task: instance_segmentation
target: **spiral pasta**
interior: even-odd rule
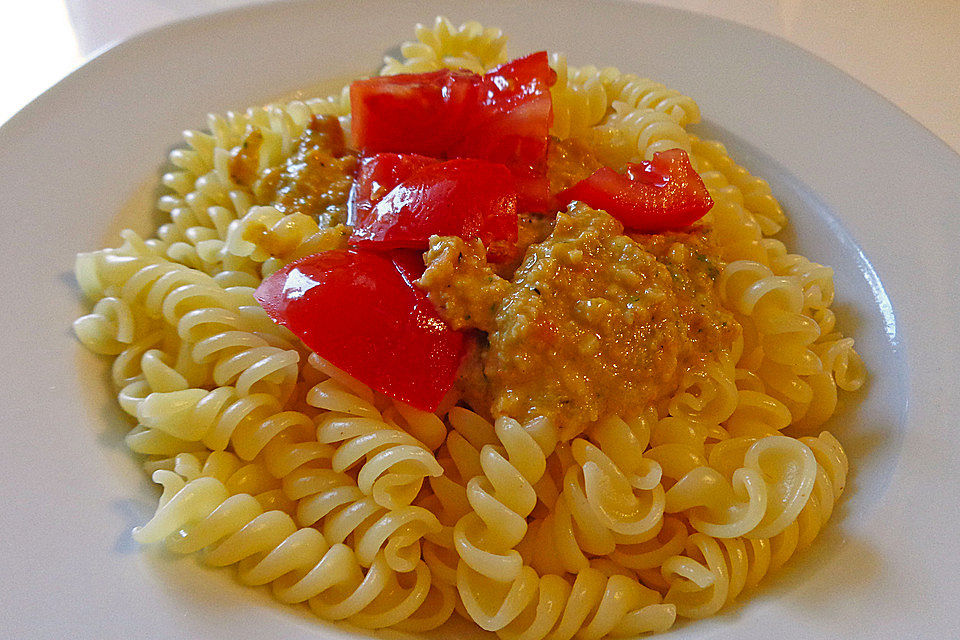
[[[591,129],[587,137],[595,147],[598,158],[605,164],[616,167],[632,162],[651,159],[655,153],[672,149],[682,149],[689,153],[690,149],[689,133],[668,114],[645,107],[632,107],[626,103],[618,101],[611,104],[612,112],[599,124]]]
[[[666,332],[691,342],[690,354],[665,344],[664,394],[638,408],[596,415],[574,429],[555,416],[496,414],[488,397],[490,369],[467,370],[434,412],[423,411],[378,392],[308,349],[295,334],[271,320],[253,294],[265,277],[306,255],[347,248],[346,201],[357,159],[350,149],[351,111],[349,85],[335,94],[208,116],[205,131],[185,131],[184,146],[171,152],[157,208],[166,219],[149,238],[124,230],[118,247],[77,255],[75,277],[91,308],[73,324],[81,345],[111,359],[110,379],[131,426],[124,440],[162,489],[156,512],[133,536],[143,544],[163,543],[175,553],[198,553],[211,566],[235,565],[241,583],[268,586],[282,603],[305,603],[322,619],[421,632],[442,625],[454,612],[507,640],[621,637],[667,630],[677,618],[702,618],[722,609],[815,540],[844,491],[850,463],[838,439],[819,427],[833,416],[841,395],[866,385],[866,366],[832,310],[837,293],[832,268],[790,251],[776,235],[789,223],[769,184],[733,159],[724,145],[687,131],[702,118],[695,100],[654,80],[609,67],[569,66],[564,54],[551,53],[551,161],[575,177],[603,164],[618,170],[672,148],[686,151],[715,205],[691,233],[631,238],[680,290],[707,281],[708,293],[675,305],[681,315],[656,318],[642,306],[637,276],[625,268],[597,298],[571,300],[575,313],[593,318],[592,332],[605,326],[604,296],[628,299],[630,316]],[[438,18],[383,62],[382,75],[463,68],[480,74],[506,61],[506,37],[500,29]],[[312,152],[332,177],[322,193],[295,191],[296,179]],[[523,247],[540,242],[553,222],[529,214],[519,230]],[[712,321],[728,329],[729,340],[695,342]],[[560,368],[569,389],[591,389],[578,371]],[[536,295],[522,311],[536,316],[544,292],[530,285]],[[724,311],[716,316],[685,317],[714,304]],[[576,264],[585,252],[568,249],[561,258]],[[478,353],[493,341],[474,335]]]
[[[551,128],[551,133],[561,139],[582,135],[591,127],[600,123],[607,114],[610,101],[599,73],[595,69],[568,67],[566,57],[560,54],[553,54],[550,59],[551,67],[557,74],[557,80],[550,90],[553,107],[553,122]]]
[[[403,60],[386,57],[380,75],[393,75],[399,73],[420,73],[434,71],[443,68],[461,68],[481,73],[505,61],[506,57],[504,49],[506,37],[500,29],[484,27],[476,21],[469,21],[455,28],[448,19],[438,16],[432,28],[418,23],[415,30],[417,40],[404,43],[401,47]]]
[[[810,544],[828,518],[843,489],[847,460],[835,439],[825,432],[816,438],[809,437],[796,441],[809,449],[816,462],[810,496],[783,530],[771,536],[716,538],[700,532],[695,533],[686,540],[684,553],[669,558],[662,563],[662,576],[669,586],[664,599],[677,607],[677,613],[686,617],[697,618],[713,614],[725,604],[731,603],[745,587],[755,586],[766,573],[780,567],[798,550]]]
[[[660,470],[655,463],[651,464],[642,478],[636,475],[629,478],[602,450],[581,438],[571,444],[571,453],[576,463],[568,467],[563,478],[561,491],[550,512],[540,524],[536,535],[529,538],[535,550],[529,564],[540,572],[550,574],[577,573],[590,566],[590,557],[610,555],[619,544],[634,544],[646,541],[656,535],[664,513],[665,495],[660,482]]]
[[[234,387],[225,386],[209,391],[194,388],[162,393],[154,392],[144,398],[137,408],[138,425],[145,430],[157,430],[178,441],[198,441],[212,451],[223,451],[229,446],[242,460],[253,460],[272,439],[288,430],[310,433],[314,425],[309,417],[297,411],[283,411],[281,404],[274,395],[263,393],[240,396]],[[133,450],[143,453],[159,453],[152,451],[141,451],[130,436],[139,435],[136,428],[127,439]]]
[[[351,391],[331,377],[308,390],[307,404],[328,410],[317,419],[316,436],[318,442],[336,445],[331,460],[333,470],[342,472],[357,467],[357,483],[362,492],[373,497],[376,503],[388,508],[398,508],[410,504],[419,492],[425,478],[440,475],[442,470],[429,448],[406,431],[385,421],[375,405]],[[373,395],[368,389],[366,394]]]
[[[600,570],[590,567],[579,572],[573,580],[557,575],[539,576],[531,567],[524,567],[519,577],[507,585],[494,583],[461,563],[458,573],[458,589],[466,610],[474,621],[484,629],[497,632],[501,638],[535,640],[548,637],[571,638],[575,635],[585,638],[601,638],[605,636],[628,636],[665,630],[674,624],[675,606],[664,604],[657,592],[622,574],[606,575]]]
[[[223,483],[213,477],[200,477],[188,482],[174,472],[159,470],[153,476],[165,489],[157,512],[149,522],[134,532],[135,539],[142,544],[167,540],[167,547],[178,553],[190,553],[205,549],[204,561],[213,566],[237,564],[240,581],[252,585],[272,584],[275,596],[283,602],[305,602],[324,619],[345,620],[362,627],[373,628],[396,626],[405,621],[416,630],[427,630],[435,620],[441,622],[446,618],[430,610],[419,612],[426,602],[432,586],[429,569],[421,560],[413,572],[412,584],[405,586],[380,555],[365,572],[352,549],[341,543],[330,544],[317,529],[298,527],[287,513],[280,511],[267,511],[249,494],[240,493],[231,495]],[[452,609],[452,599],[441,594],[438,598]]]
[[[632,108],[647,108],[669,115],[682,127],[700,122],[700,109],[694,100],[656,81],[631,74],[621,74],[616,68],[608,68],[598,72],[609,103],[620,102]]]
[[[311,465],[300,468],[284,477],[283,484],[285,494],[296,503],[296,517],[301,526],[314,526],[320,529],[330,541],[342,542],[350,538],[361,566],[370,566],[381,550],[389,567],[401,572],[407,572],[415,569],[421,557],[421,540],[425,535],[439,533],[440,525],[435,516],[423,507],[408,505],[392,509],[384,508],[362,492],[350,476],[331,469]]]
[[[558,434],[555,426],[545,420],[525,425],[508,418],[499,418],[494,427],[499,445],[487,444],[479,451],[479,463],[482,473],[470,479],[466,487],[467,497],[472,509],[458,521],[454,530],[454,541],[462,561],[479,573],[494,580],[505,581],[515,578],[522,565],[521,556],[515,549],[526,533],[527,525],[525,519],[533,509],[537,499],[533,484],[539,481],[546,469],[546,459],[556,445]]]
[[[786,218],[781,207],[772,194],[769,184],[761,178],[755,177],[745,168],[737,164],[731,159],[722,143],[716,141],[702,140],[694,136],[691,140],[691,150],[698,169],[710,183],[714,184],[714,189],[721,187],[728,187],[730,191],[725,198],[735,197],[757,222],[764,235],[772,235],[780,231],[786,223]]]

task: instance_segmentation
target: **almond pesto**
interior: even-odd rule
[[[344,133],[337,118],[332,116],[314,116],[302,133],[292,153],[283,164],[261,168],[261,149],[266,142],[260,130],[254,130],[232,151],[228,167],[232,180],[251,189],[260,204],[271,204],[283,213],[299,213],[317,216],[323,227],[345,223],[347,202],[357,164],[356,155],[347,148]]]
[[[472,407],[490,406],[492,415],[507,415],[522,420],[545,415],[558,421],[564,438],[571,437],[593,422],[608,414],[632,415],[674,393],[683,374],[704,360],[714,359],[729,351],[741,332],[731,313],[722,308],[713,283],[722,265],[698,232],[627,236],[619,222],[605,213],[580,205],[558,215],[550,236],[528,247],[522,263],[509,280],[498,276],[486,262],[482,248],[451,237],[434,237],[425,258],[427,269],[419,283],[452,327],[480,329],[474,349],[461,368],[460,390]]]

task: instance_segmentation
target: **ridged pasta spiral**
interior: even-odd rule
[[[589,567],[578,573],[572,580],[560,575],[539,575],[530,567],[524,567],[516,579],[506,584],[493,581],[462,563],[458,569],[458,590],[466,610],[474,621],[485,630],[494,631],[502,638],[512,640],[539,640],[546,638],[568,639],[573,638],[597,639],[607,636],[633,636],[644,633],[662,631],[672,626],[675,618],[675,606],[663,604],[659,593],[642,585],[639,581],[621,573],[607,575],[600,569]]]
[[[434,71],[443,68],[460,68],[480,73],[506,61],[505,47],[506,37],[499,28],[486,28],[476,21],[469,21],[455,28],[447,18],[438,16],[432,28],[418,23],[415,29],[416,41],[405,42],[401,47],[402,60],[385,56],[381,75],[393,75],[401,73],[420,73]]]
[[[430,451],[420,442],[405,432],[389,425],[379,417],[364,416],[332,412],[324,414],[317,424],[317,441],[337,444],[333,460],[334,468],[340,471],[348,470],[359,464],[358,483],[364,493],[372,496],[377,503],[390,508],[397,508],[411,503],[418,493],[426,476],[440,476],[442,469]]]
[[[428,447],[398,426],[385,421],[380,411],[373,403],[373,393],[363,385],[354,384],[352,390],[333,377],[317,384],[308,391],[306,401],[309,405],[325,410],[316,420],[316,438],[318,442],[336,446],[331,461],[333,470],[343,472],[357,467],[357,483],[362,492],[384,507],[394,509],[410,504],[419,492],[426,477],[441,475],[443,470]]]
[[[756,374],[744,371],[738,371],[736,408],[731,415],[723,424],[723,428],[727,435],[733,438],[740,437],[760,437],[777,434],[791,424],[792,416],[788,407],[762,390],[762,382],[756,379]],[[746,386],[751,382],[758,382],[761,386],[757,389]]]
[[[855,391],[861,388],[865,381],[866,375],[866,369],[862,359],[854,348],[854,339],[842,337],[838,334],[830,334],[811,347],[821,360],[824,370],[831,374],[837,386],[846,391]]]
[[[666,493],[666,513],[685,513],[692,527],[698,531],[717,538],[768,538],[779,534],[794,521],[809,498],[817,473],[817,464],[813,452],[798,439],[777,435],[759,439],[745,438],[750,445],[743,454],[742,462],[729,478],[711,466],[700,466],[693,469],[675,483]],[[732,441],[722,443],[728,446]]]
[[[631,74],[621,74],[616,68],[606,68],[598,73],[609,103],[620,102],[633,109],[644,108],[667,114],[683,127],[698,123],[701,115],[699,107],[693,99],[656,81]]]
[[[222,482],[212,477],[201,477],[187,482],[175,472],[158,470],[153,478],[164,487],[157,512],[149,522],[134,532],[135,539],[143,544],[166,542],[167,548],[178,553],[191,553],[205,549],[204,562],[212,566],[238,565],[238,576],[243,583],[251,585],[271,584],[276,598],[287,603],[307,602],[313,611],[326,620],[344,620],[365,628],[408,625],[412,630],[424,630],[443,622],[452,610],[452,599],[441,592],[430,601],[445,603],[443,612],[424,606],[431,591],[430,569],[421,561],[406,580],[392,570],[380,554],[365,572],[352,549],[342,543],[330,544],[317,529],[298,527],[289,515],[281,511],[265,511],[253,496],[244,493],[231,495]]]
[[[479,451],[479,464],[483,474],[469,479],[466,488],[467,498],[473,510],[457,522],[454,531],[454,539],[458,553],[465,564],[486,577],[503,582],[515,579],[522,566],[521,556],[515,549],[527,532],[526,518],[534,508],[537,498],[533,485],[539,481],[546,469],[546,459],[556,446],[558,436],[556,427],[544,418],[523,426],[514,419],[503,417],[497,419],[494,426],[499,445],[487,444]]]
[[[737,407],[738,393],[735,381],[735,369],[729,361],[711,362],[702,367],[694,369],[685,374],[678,391],[668,402],[667,409],[670,416],[706,425],[717,425],[728,419]]]
[[[602,82],[595,69],[589,68],[580,69],[568,66],[566,57],[561,54],[551,54],[550,59],[550,66],[557,74],[556,83],[550,88],[553,111],[553,122],[550,129],[551,134],[561,139],[580,135],[601,122],[607,114],[609,101]]]
[[[231,255],[244,258],[261,265],[261,275],[265,277],[294,260],[323,251],[345,248],[349,230],[345,227],[321,228],[315,218],[301,213],[284,214],[273,206],[254,206],[241,218],[231,223],[221,250]]]
[[[186,442],[200,442],[211,451],[223,451],[229,446],[242,459],[248,461],[255,459],[272,439],[291,429],[301,439],[313,434],[314,424],[310,417],[300,412],[285,410],[276,396],[265,393],[240,395],[235,388],[227,386],[208,391],[204,389],[193,388],[160,393],[154,392],[144,398],[137,408],[138,427],[128,435],[128,443],[133,450],[142,453],[159,454],[165,451],[144,450],[138,441],[145,432],[157,431],[163,434],[149,434],[153,443],[169,441],[169,447],[176,448]]]
[[[825,432],[819,436],[802,438],[800,442],[809,447],[816,459],[816,475],[811,494],[796,518],[780,533],[772,537],[717,539],[703,533],[695,533],[687,539],[684,552],[667,559],[662,566],[662,575],[668,585],[665,601],[675,605],[680,616],[696,618],[712,615],[724,605],[732,602],[745,587],[755,586],[765,574],[783,565],[797,550],[810,544],[829,517],[833,507],[843,490],[847,469],[847,459],[840,446],[831,435]]]
[[[166,470],[174,472],[187,482],[203,477],[210,477],[219,480],[231,495],[248,494],[254,497],[265,510],[280,510],[293,515],[296,503],[285,495],[280,481],[268,472],[263,464],[256,462],[245,462],[233,453],[226,451],[198,451],[189,453],[183,453],[167,458],[156,458],[145,463],[144,467],[151,475],[158,470]]]
[[[786,217],[780,205],[773,196],[769,184],[761,178],[754,176],[745,168],[735,163],[728,154],[724,145],[720,142],[700,139],[695,136],[690,136],[691,148],[697,170],[717,188],[728,185],[734,189],[741,203],[757,222],[764,235],[772,235],[780,231],[786,223]]]
[[[539,524],[536,534],[528,538],[533,549],[530,565],[542,574],[578,573],[590,566],[590,557],[611,555],[618,544],[634,544],[646,541],[657,534],[664,513],[665,499],[658,466],[654,463],[649,465],[646,475],[629,477],[599,448],[583,439],[576,439],[570,446],[575,463],[566,468],[562,482],[562,490],[551,511]]]
[[[181,339],[191,344],[193,358],[199,363],[212,363],[213,382],[219,386],[234,385],[242,395],[262,390],[275,393],[282,397],[289,394],[296,380],[300,355],[287,338],[289,334],[271,322],[253,298],[250,287],[221,288],[208,274],[159,258],[144,258],[123,256],[99,251],[96,262],[96,277],[105,293],[115,293],[129,305],[142,308],[148,317],[162,320],[177,332]]]
[[[341,472],[315,465],[306,465],[285,476],[283,480],[285,494],[297,502],[296,515],[300,526],[315,526],[323,532],[327,539],[336,542],[349,541],[362,565],[369,566],[381,550],[389,567],[397,571],[406,572],[414,570],[421,557],[421,539],[426,535],[439,533],[441,526],[434,514],[419,506],[407,505],[392,509],[384,508],[360,490],[355,479]]]
[[[600,124],[592,128],[586,137],[594,147],[598,157],[604,164],[618,168],[626,163],[652,159],[654,154],[671,149],[681,149],[690,153],[690,141],[688,133],[669,114],[643,107],[631,108],[627,103],[615,102],[611,104],[613,111]]]
[[[189,388],[193,380],[207,380],[209,372],[207,367],[199,367],[180,349],[176,357],[169,355],[168,351],[154,347],[163,347],[169,335],[159,331],[145,337],[120,354],[115,361],[112,373],[116,385],[119,390],[118,399],[121,408],[132,417],[137,418],[140,406],[146,398],[154,392],[163,393],[179,391]],[[156,453],[172,454],[194,448],[185,443],[181,442],[186,448],[162,447]],[[168,436],[159,432],[155,432],[161,442]]]
[[[791,365],[798,373],[807,374],[816,372],[819,368],[819,361],[809,348],[819,337],[819,325],[811,318],[803,314],[804,297],[802,289],[796,276],[777,276],[766,266],[752,261],[736,261],[726,265],[720,276],[719,286],[723,302],[737,313],[750,318],[759,333],[760,345],[766,358],[778,364]]]

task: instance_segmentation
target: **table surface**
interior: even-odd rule
[[[825,59],[887,98],[960,153],[960,144],[960,0],[711,0],[656,0],[652,3],[713,15],[751,26],[785,39]],[[240,5],[250,4],[250,0],[15,0],[4,0],[0,9],[0,124],[102,48],[142,31],[183,18]]]

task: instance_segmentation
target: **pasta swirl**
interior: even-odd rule
[[[345,620],[368,629],[392,626],[410,618],[414,627],[422,629],[421,619],[442,623],[444,618],[433,612],[418,613],[432,588],[429,568],[421,561],[413,572],[413,580],[405,585],[380,555],[365,573],[351,548],[341,543],[331,545],[317,529],[298,527],[288,515],[280,511],[267,511],[249,494],[230,495],[223,483],[212,477],[201,477],[187,482],[174,472],[159,470],[153,476],[165,489],[157,512],[149,522],[134,532],[135,539],[144,544],[166,541],[167,547],[178,553],[190,553],[206,549],[204,561],[211,566],[237,565],[241,582],[252,585],[273,584],[274,595],[283,602],[307,602],[318,615],[328,620]],[[447,615],[453,610],[450,598],[440,598],[449,604]]]
[[[162,393],[150,393],[137,408],[137,416],[143,429],[158,430],[175,439],[201,442],[212,451],[223,451],[230,445],[241,459],[254,460],[273,438],[289,430],[303,434],[311,434],[314,422],[307,416],[297,411],[284,411],[275,396],[263,393],[240,396],[233,387],[221,387],[209,392],[203,389],[187,389]],[[134,442],[130,445],[137,450]]]
[[[554,118],[551,127],[551,133],[561,139],[582,135],[591,127],[599,124],[607,114],[609,101],[601,79],[595,69],[568,67],[565,56],[554,54],[550,58],[550,66],[557,74],[557,80],[550,90],[552,101]]]
[[[727,538],[742,536],[750,538],[769,538],[779,534],[795,520],[811,494],[817,472],[817,462],[811,450],[798,440],[784,436],[770,436],[754,441],[744,454],[742,466],[734,471],[729,479],[712,467],[702,466],[692,470],[666,492],[666,511],[670,513],[686,512],[693,528],[712,537]]]
[[[512,640],[539,640],[543,638],[601,638],[608,635],[628,636],[665,630],[674,624],[675,606],[662,604],[659,593],[626,576],[617,574],[608,576],[596,568],[588,568],[578,573],[572,583],[560,575],[539,576],[531,567],[524,567],[516,580],[506,584],[493,582],[461,563],[458,572],[458,589],[466,610],[474,621],[485,630],[497,632],[500,637]]]
[[[546,458],[557,443],[557,429],[547,421],[538,421],[524,426],[510,418],[499,418],[494,425],[499,445],[485,444],[478,455],[482,474],[472,478],[467,483],[466,492],[472,511],[458,521],[453,533],[457,551],[464,563],[486,577],[503,582],[516,578],[522,566],[520,554],[514,549],[527,532],[526,518],[536,505],[536,493],[532,485],[539,481],[546,468]]]
[[[677,606],[677,614],[692,618],[698,618],[713,614],[725,604],[732,602],[745,587],[755,586],[765,574],[783,565],[796,550],[810,544],[825,523],[843,489],[846,472],[846,458],[832,436],[825,432],[817,437],[802,438],[802,442],[811,448],[817,461],[815,478],[810,495],[797,516],[781,531],[772,537],[736,538],[716,539],[704,533],[695,533],[688,538],[684,553],[673,556],[662,563],[662,574],[669,587],[664,600]]]
[[[541,573],[577,573],[590,566],[590,556],[605,556],[613,552],[618,544],[633,544],[645,541],[657,534],[664,512],[665,498],[658,467],[652,462],[645,476],[628,478],[623,472],[602,450],[582,439],[572,442],[571,451],[576,464],[568,467],[563,480],[563,489],[551,512],[540,525],[536,535],[529,538],[536,550],[532,564]]]
[[[694,100],[656,81],[630,74],[621,74],[617,69],[609,68],[598,73],[610,103],[621,102],[632,108],[647,108],[669,115],[682,127],[700,122],[700,109]]]
[[[486,28],[472,20],[456,28],[445,17],[437,17],[432,28],[419,24],[415,28],[417,40],[404,43],[401,47],[402,61],[389,57],[385,57],[381,75],[393,75],[399,73],[418,73],[434,71],[443,68],[461,68],[480,73],[507,60],[504,49],[506,37],[499,28]]]
[[[793,365],[798,373],[809,374],[819,370],[819,360],[808,348],[819,336],[819,326],[810,318],[802,314],[803,306],[803,294],[797,280],[790,276],[776,277],[770,269],[758,263],[746,261],[735,261],[727,265],[722,272],[719,284],[723,301],[739,313],[749,317],[755,324],[760,335],[760,343],[765,357],[778,364]]]
[[[234,384],[241,394],[253,393],[260,389],[282,396],[288,395],[296,379],[299,353],[286,342],[285,334],[276,330],[272,324],[259,323],[272,328],[267,333],[248,331],[250,317],[264,317],[246,287],[223,289],[207,274],[163,259],[130,257],[102,251],[96,259],[96,276],[99,281],[99,288],[105,291],[116,290],[121,299],[132,305],[142,305],[149,317],[162,319],[177,331],[181,338],[192,344],[192,356],[198,362],[212,364],[214,382],[221,386]]]
[[[659,111],[642,107],[633,108],[622,102],[613,102],[612,106],[613,112],[602,122],[592,129],[588,137],[595,146],[599,157],[604,164],[619,167],[626,163],[652,159],[654,154],[665,150],[678,148],[690,152],[690,143],[688,134],[672,117]]]
[[[208,566],[236,565],[241,583],[268,586],[282,603],[304,603],[322,618],[365,627],[425,631],[443,624],[454,612],[509,640],[622,637],[667,630],[677,617],[698,618],[718,612],[816,538],[842,496],[850,464],[838,439],[817,427],[833,416],[843,393],[866,385],[866,366],[835,312],[834,271],[776,239],[788,221],[769,183],[735,161],[723,144],[687,132],[702,117],[695,100],[658,82],[611,67],[572,66],[560,52],[547,55],[557,80],[550,88],[549,153],[521,187],[540,190],[543,168],[552,193],[575,184],[601,166],[620,172],[665,150],[684,149],[714,204],[690,229],[648,235],[613,229],[615,253],[595,260],[596,228],[563,240],[562,252],[538,252],[554,239],[552,217],[521,211],[516,247],[543,280],[527,279],[521,315],[505,304],[492,272],[467,273],[467,287],[493,293],[477,307],[498,317],[464,336],[476,348],[462,364],[459,380],[433,412],[388,397],[325,360],[267,314],[254,295],[264,279],[295,260],[326,251],[348,249],[347,194],[356,185],[349,84],[336,93],[208,116],[205,129],[185,131],[183,146],[171,152],[157,208],[164,218],[149,238],[124,230],[118,247],[77,255],[75,277],[91,308],[74,322],[74,332],[85,349],[109,357],[117,401],[132,425],[124,440],[162,489],[155,514],[133,536],[143,544],[164,543],[173,553],[199,553]],[[483,73],[507,60],[504,32],[472,21],[458,26],[440,16],[384,62],[381,75],[460,69]],[[572,365],[592,359],[618,373],[632,347],[647,354],[636,369],[653,372],[628,393],[663,387],[646,402],[610,404],[572,426],[550,410],[612,397],[616,384]],[[498,403],[493,361],[526,375],[563,377],[563,394],[508,382],[511,403]],[[664,287],[647,286],[622,249],[629,236],[650,256],[643,269],[657,272]],[[559,354],[572,329],[584,334],[556,368],[539,366],[538,344]],[[620,320],[641,343],[655,333],[664,341],[596,350],[608,333],[623,344]],[[590,294],[551,267],[553,258],[598,287]],[[519,267],[507,262],[487,266],[515,287]],[[484,103],[482,128],[496,138],[499,116]],[[316,311],[323,316],[342,312],[341,303]],[[499,154],[503,140],[492,139],[488,148]],[[506,85],[510,100],[527,98]],[[511,356],[491,360],[496,348]]]

